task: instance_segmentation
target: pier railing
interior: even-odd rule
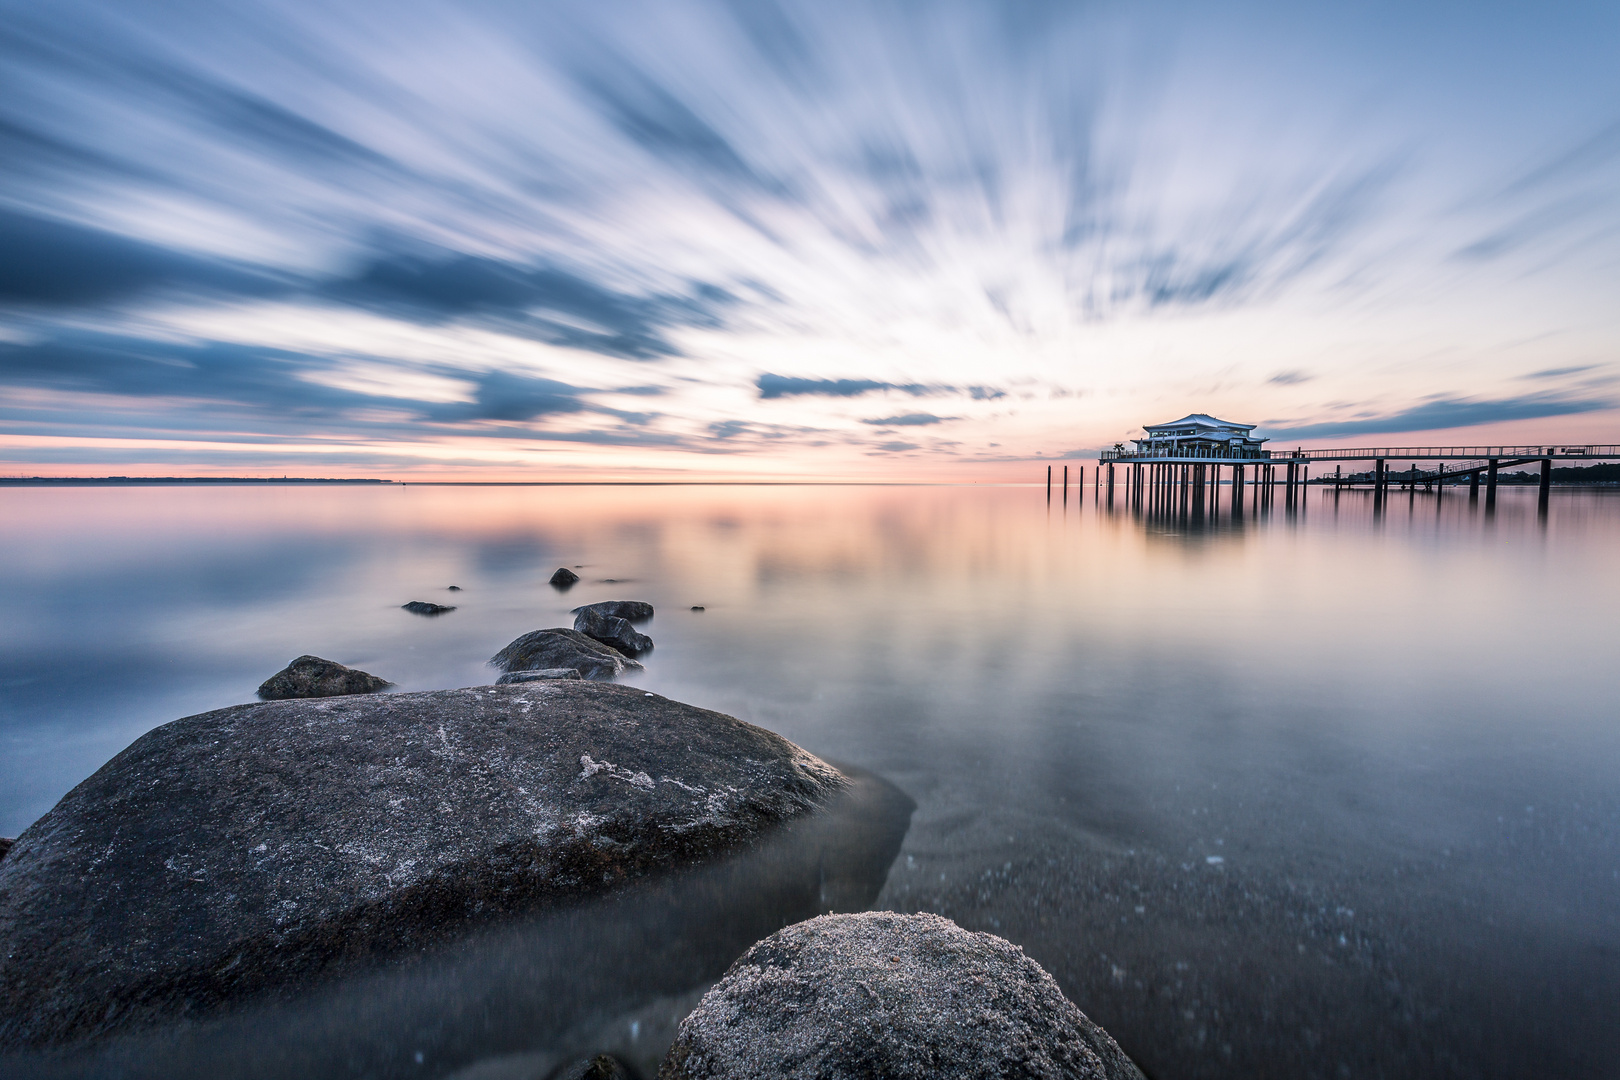
[[[1596,460],[1620,458],[1620,444],[1539,444],[1535,445],[1494,445],[1403,447],[1375,447],[1328,449],[1277,449],[1242,452],[1221,451],[1199,447],[1157,447],[1144,450],[1110,449],[1101,451],[1097,458],[1101,463],[1182,462],[1206,461],[1230,464],[1358,461],[1532,459],[1587,459]]]

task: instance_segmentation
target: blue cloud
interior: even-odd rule
[[[140,294],[170,288],[263,295],[288,288],[269,276],[220,261],[190,256],[113,233],[50,218],[28,215],[0,207],[0,303],[76,306],[115,303]]]
[[[321,295],[349,303],[377,308],[401,318],[428,322],[456,318],[484,318],[507,324],[510,329],[556,344],[640,361],[678,355],[680,351],[664,333],[671,326],[721,326],[721,312],[736,301],[726,290],[699,284],[690,296],[639,296],[612,289],[577,273],[550,266],[526,266],[483,257],[444,252],[429,256],[403,254],[374,257],[355,276],[326,283],[318,290]]]
[[[504,424],[508,428],[464,427],[470,434],[635,445],[667,445],[681,441],[677,436],[635,430],[649,425],[656,415],[615,409],[592,401],[594,389],[508,371],[448,372],[473,383],[472,402],[423,401],[404,395],[376,395],[329,385],[320,378],[335,365],[331,357],[224,342],[169,342],[126,336],[80,332],[35,345],[0,345],[0,387],[23,386],[118,397],[144,404],[141,419],[76,409],[70,412],[39,407],[0,410],[0,421],[63,434],[83,434],[93,427],[99,434],[141,437],[235,426],[242,433],[219,438],[297,439],[300,432],[388,435],[419,434],[424,425]],[[573,414],[610,416],[627,426],[608,431],[558,433],[529,426],[532,421]],[[401,415],[402,419],[371,419],[380,409]]]
[[[773,374],[762,374],[755,380],[760,398],[769,400],[798,395],[818,395],[838,397],[853,397],[876,391],[894,390],[916,396],[939,392],[941,388],[925,386],[921,384],[898,384],[873,380],[840,378],[836,379],[780,376]]]
[[[1530,395],[1522,397],[1484,400],[1445,397],[1425,402],[1417,406],[1382,416],[1350,420],[1290,425],[1285,422],[1267,422],[1262,433],[1273,438],[1334,438],[1354,435],[1425,431],[1466,427],[1492,423],[1585,413],[1616,408],[1619,403],[1602,399],[1573,399],[1544,395]]]
[[[955,417],[943,417],[928,413],[918,412],[882,418],[864,419],[860,422],[868,425],[889,427],[896,426],[922,426],[938,424],[950,420],[959,419]]]

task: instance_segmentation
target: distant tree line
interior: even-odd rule
[[[1585,467],[1554,467],[1551,472],[1552,483],[1620,483],[1620,463],[1604,463]]]

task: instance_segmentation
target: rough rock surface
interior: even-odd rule
[[[422,615],[437,615],[456,610],[454,606],[447,606],[429,602],[414,600],[402,605],[403,610]]]
[[[579,582],[579,576],[568,568],[558,568],[550,578],[549,583],[554,586],[565,588]]]
[[[0,867],[0,1047],[43,1046],[103,1034],[121,1026],[204,1012],[270,987],[294,988],[361,963],[421,948],[481,921],[601,890],[630,878],[730,849],[824,802],[849,783],[836,770],[784,739],[736,719],[621,686],[562,681],[320,701],[285,701],[239,706],[177,720],[142,736],[24,832]]]
[[[497,686],[549,680],[578,680],[583,677],[577,668],[548,668],[542,669],[511,672],[501,675],[496,681]]]
[[[15,842],[15,838],[8,838],[0,837],[0,860],[4,859],[6,855],[11,849]]]
[[[647,602],[618,600],[597,602],[572,609],[571,613],[576,615],[586,611],[593,611],[600,614],[624,619],[634,623],[652,618],[654,614],[654,607]]]
[[[576,617],[573,629],[610,646],[627,656],[634,657],[652,649],[653,643],[651,638],[635,630],[627,619],[608,615],[587,608],[581,610]]]
[[[775,1077],[814,1080],[879,1077],[889,1080],[1059,1078],[1142,1080],[1142,1074],[1106,1033],[1063,996],[1055,981],[1017,947],[997,936],[969,932],[938,916],[869,912],[855,915],[824,916],[788,927],[751,947],[683,1022],[659,1073],[661,1080]]]
[[[285,668],[273,675],[258,687],[257,694],[266,701],[296,698],[314,698],[378,692],[394,684],[375,675],[315,656],[306,654],[295,659]]]
[[[491,658],[490,663],[507,672],[561,668],[575,668],[587,680],[610,681],[628,670],[640,670],[642,665],[609,646],[575,630],[564,628],[552,628],[530,632],[516,639]]]

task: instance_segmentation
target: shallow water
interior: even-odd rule
[[[919,808],[875,906],[938,912],[1021,943],[1154,1076],[1609,1076],[1620,1049],[1620,733],[1617,729],[1620,490],[1554,490],[1544,518],[1532,490],[1504,489],[1492,512],[1463,492],[1394,494],[1375,512],[1370,493],[1311,489],[1298,509],[1153,522],[1072,494],[1068,505],[1025,487],[0,488],[0,815],[0,835],[13,835],[139,733],[176,716],[252,699],[256,684],[300,653],[317,653],[421,690],[490,681],[484,659],[523,631],[569,623],[568,607],[603,598],[647,599],[658,607],[647,670],[628,681],[764,725],[825,756],[874,770],[911,794]],[[581,584],[562,594],[545,584],[556,565],[580,566]],[[458,605],[433,619],[398,610],[413,598]]]

